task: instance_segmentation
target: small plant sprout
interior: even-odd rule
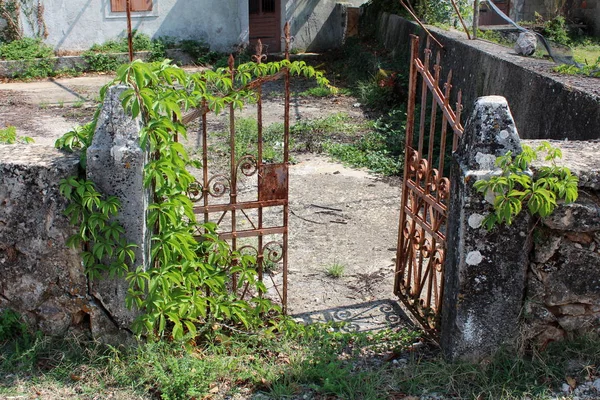
[[[532,216],[547,217],[553,212],[557,205],[557,200],[564,200],[567,204],[576,201],[578,194],[578,178],[572,174],[568,168],[557,166],[556,160],[562,158],[561,150],[545,142],[534,149],[524,144],[522,154],[514,156],[511,152],[497,158],[496,163],[502,174],[476,182],[474,186],[481,194],[494,193],[493,211],[484,218],[483,224],[489,231],[497,224],[504,223],[510,225],[525,205]],[[527,174],[527,170],[532,162],[537,160],[541,154],[545,154],[544,160],[551,165],[539,167],[534,177]]]
[[[345,265],[342,264],[337,262],[334,262],[334,263],[326,268],[325,272],[328,277],[332,278],[337,279],[341,278],[344,274],[345,270]]]

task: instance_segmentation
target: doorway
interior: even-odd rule
[[[479,26],[494,25],[504,25],[509,23],[498,15],[491,7],[484,3],[483,2],[480,8]],[[494,4],[505,14],[508,16],[510,15],[510,0],[494,0]]]
[[[281,4],[281,0],[249,0],[249,30],[250,42],[253,46],[259,38],[265,48],[265,53],[273,53],[281,51],[281,28],[280,24]]]

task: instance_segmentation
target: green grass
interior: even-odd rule
[[[348,333],[340,331],[333,325],[288,326],[284,333],[235,334],[217,330],[204,342],[186,346],[172,342],[140,342],[135,346],[117,348],[93,343],[84,337],[71,334],[59,339],[28,333],[14,315],[0,314],[0,397],[31,395],[37,392],[44,399],[81,398],[99,398],[132,399],[143,398],[174,399],[204,398],[218,393],[223,396],[241,393],[249,398],[252,393],[262,392],[267,398],[278,399],[294,397],[376,400],[435,393],[462,399],[550,399],[568,377],[580,383],[597,379],[600,362],[600,342],[597,337],[581,338],[574,341],[550,343],[544,351],[533,350],[520,357],[515,352],[503,351],[477,364],[445,361],[429,345],[416,350],[412,345],[419,340],[419,332],[404,329],[362,333]]]
[[[348,115],[341,113],[335,113],[324,118],[300,121],[290,127],[290,151],[321,151],[325,141],[334,139],[339,140],[346,140],[364,129],[366,124],[353,122]],[[258,129],[256,120],[252,118],[237,118],[236,123],[236,140],[235,149],[237,155],[248,154],[257,155],[257,143]],[[263,128],[263,160],[267,162],[283,162],[284,123],[274,123]],[[227,154],[229,150],[229,132],[218,132],[216,141],[211,147],[213,154]]]
[[[331,278],[338,279],[342,277],[344,275],[346,266],[337,262],[330,265],[325,268],[325,275]]]

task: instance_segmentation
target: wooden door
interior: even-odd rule
[[[492,25],[504,25],[509,23],[498,15],[491,7],[484,3],[483,2],[480,9],[479,26]],[[495,5],[505,14],[509,17],[510,9],[510,0],[493,0]]]
[[[255,44],[259,38],[265,47],[265,53],[272,53],[281,51],[281,39],[280,14],[280,6],[281,0],[249,0],[249,31],[251,44]]]

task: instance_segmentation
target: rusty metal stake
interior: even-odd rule
[[[469,40],[471,40],[471,37],[468,29],[463,19],[459,9],[455,1],[456,0],[451,0],[451,2],[461,23],[466,33]]]
[[[133,37],[131,19],[131,0],[126,0],[126,5],[127,25],[128,41],[129,61],[132,62],[133,60]]]

